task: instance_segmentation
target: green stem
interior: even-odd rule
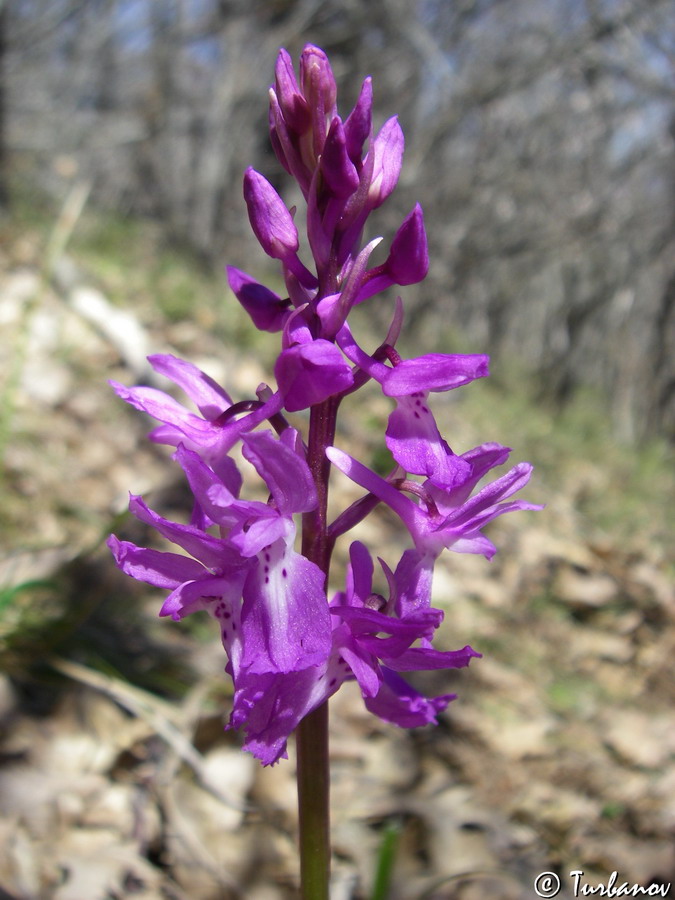
[[[299,838],[302,900],[328,900],[331,852],[330,843],[329,796],[330,779],[328,740],[328,703],[326,702],[303,719],[296,731],[298,804],[299,808]]]
[[[301,900],[328,900],[331,856],[329,803],[330,785],[328,729],[328,706],[327,701],[303,719],[296,731],[301,887]],[[326,448],[332,444],[334,439],[338,401],[332,398],[311,408],[308,442],[308,463],[317,491],[318,503],[316,508],[303,516],[302,554],[317,565],[325,574],[327,587],[332,543],[327,536],[327,506],[330,465],[325,453]]]

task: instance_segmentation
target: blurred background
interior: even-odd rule
[[[111,530],[141,544],[152,539],[124,513],[129,488],[167,516],[189,517],[190,503],[163,450],[143,442],[149,424],[113,397],[106,380],[154,383],[145,354],[172,351],[206,368],[240,399],[269,377],[276,343],[255,334],[224,282],[224,264],[235,264],[277,288],[279,277],[250,234],[240,183],[246,165],[265,173],[290,205],[303,203],[268,144],[266,96],[280,45],[296,58],[307,40],[327,51],[338,81],[340,113],[347,115],[366,75],[373,75],[376,126],[398,113],[407,141],[400,186],[369,226],[388,240],[415,201],[423,204],[432,266],[424,284],[404,290],[406,352],[490,352],[492,378],[436,401],[435,411],[457,453],[489,439],[506,443],[537,468],[528,498],[548,504],[545,512],[492,526],[501,554],[493,563],[453,556],[438,567],[436,601],[446,609],[446,647],[473,644],[486,657],[452,681],[460,696],[435,731],[408,734],[369,719],[354,691],[344,690],[334,704],[336,898],[525,898],[538,871],[583,868],[592,882],[616,870],[631,883],[674,880],[675,778],[673,534],[675,383],[675,7],[670,0],[56,0],[10,0],[0,5],[0,658],[0,894],[15,898],[286,898],[295,894],[293,761],[265,772],[237,750],[237,736],[221,732],[230,703],[221,654],[207,623],[156,623],[159,596],[118,576],[101,542]],[[344,437],[375,467],[386,465],[380,441],[389,406],[375,391],[355,411],[345,404]],[[355,326],[368,346],[378,343],[393,297],[360,307]],[[361,537],[388,552],[406,546],[397,524],[379,509]],[[395,859],[390,893],[370,893],[382,847]],[[444,692],[448,680],[420,681],[424,690]]]

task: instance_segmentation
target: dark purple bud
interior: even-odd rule
[[[332,193],[337,196],[347,197],[355,191],[359,184],[359,175],[347,152],[344,128],[340,119],[337,115],[332,121],[324,146],[321,158],[321,172]]]
[[[276,332],[282,329],[285,321],[289,314],[290,300],[282,298],[244,272],[232,266],[227,266],[227,275],[229,286],[258,329],[270,332]]]
[[[376,208],[382,204],[392,192],[396,185],[400,174],[404,149],[404,135],[396,117],[392,117],[384,123],[373,143],[372,151],[373,157],[373,169],[368,194],[368,204],[371,209]]]
[[[295,255],[299,247],[298,232],[290,213],[279,195],[269,182],[250,166],[244,175],[244,195],[252,228],[264,251],[273,258],[283,260]]]
[[[285,49],[281,49],[278,55],[275,70],[275,80],[276,94],[285,120],[289,128],[298,134],[303,134],[308,130],[311,124],[311,115],[307,103],[301,93],[296,79],[291,58]]]
[[[361,161],[363,146],[370,134],[372,126],[372,81],[369,76],[364,82],[357,102],[344,124],[347,152],[351,160],[356,163]]]
[[[426,277],[429,265],[427,240],[421,206],[417,204],[401,225],[393,239],[389,255],[384,265],[385,270],[395,284],[402,285],[414,284],[421,281]]]

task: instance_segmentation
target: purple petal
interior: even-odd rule
[[[243,522],[243,527],[233,530],[229,536],[230,543],[239,550],[243,557],[255,557],[270,545],[281,539],[292,540],[295,533],[295,526],[292,519],[285,518],[272,508],[266,506],[266,515],[258,516],[255,520]]]
[[[375,656],[361,645],[358,641],[349,640],[340,646],[340,654],[352,672],[358,683],[364,698],[374,697],[380,689],[382,681],[381,668]]]
[[[379,658],[388,660],[392,657],[397,657],[409,648],[417,639],[430,637],[438,626],[443,617],[442,611],[433,609],[423,609],[405,619],[389,616],[375,610],[348,606],[343,607],[331,605],[331,614],[345,621],[358,644]],[[379,637],[378,634],[388,634],[389,638]]]
[[[364,698],[366,708],[384,720],[405,728],[422,726],[437,723],[437,714],[445,709],[451,700],[455,699],[456,695],[449,694],[427,699],[395,673],[383,666],[382,672],[384,680],[379,692],[374,698]]]
[[[273,88],[269,92],[270,106],[269,111],[270,133],[271,142],[275,153],[284,168],[296,178],[306,199],[312,173],[301,156],[301,147],[297,141],[298,133],[286,119],[280,106],[278,97]],[[303,125],[303,134],[305,129]]]
[[[337,88],[334,76],[328,58],[322,49],[308,42],[303,49],[300,59],[300,85],[303,93],[311,109],[313,100],[317,105],[321,105],[326,115],[329,115],[336,102]]]
[[[313,667],[299,671],[282,674],[257,675],[246,671],[235,677],[235,692],[233,709],[228,727],[244,728],[246,735],[244,749],[249,751],[265,765],[271,765],[286,757],[286,744],[289,737],[303,718],[321,704],[333,691],[328,686],[324,669]]]
[[[106,543],[113,554],[117,566],[126,574],[136,579],[150,584],[158,588],[172,590],[182,583],[203,577],[208,572],[200,562],[182,555],[140,547],[130,542],[120,540],[114,535],[110,535]]]
[[[292,412],[308,408],[350,388],[354,382],[351,369],[336,346],[328,341],[319,339],[310,343],[295,345],[281,352],[275,365],[275,375],[287,411]]]
[[[232,405],[232,400],[222,387],[209,376],[192,364],[170,354],[157,354],[147,357],[154,370],[168,378],[181,388],[195,404],[206,419],[212,420],[217,418]]]
[[[386,444],[396,461],[406,472],[435,478],[439,484],[453,484],[459,482],[471,472],[470,465],[452,452],[438,430],[436,422],[426,403],[426,397],[423,392],[407,397],[397,397],[397,405],[390,415],[386,431]]]
[[[130,511],[141,521],[153,527],[166,538],[184,549],[205,566],[218,574],[226,569],[238,568],[242,564],[240,556],[222,540],[211,536],[192,526],[175,523],[165,519],[150,509],[140,497],[131,495],[129,506]]]
[[[475,651],[468,645],[462,649],[455,651],[440,651],[430,648],[410,648],[400,655],[387,660],[388,666],[396,671],[421,671],[450,668],[461,668],[469,665],[471,658],[481,658],[482,654]]]
[[[318,158],[322,152],[326,134],[326,120],[334,117],[337,88],[330,64],[323,50],[308,43],[303,50],[300,59],[300,82],[301,90],[307,102],[312,117],[313,147],[314,156]]]
[[[267,515],[270,511],[266,504],[256,501],[246,501],[238,500],[211,468],[204,461],[199,454],[180,444],[174,456],[186,474],[190,488],[202,510],[207,514],[211,522],[229,528],[244,522],[257,515]]]
[[[344,204],[339,198],[330,196],[326,190],[321,171],[317,166],[311,178],[307,200],[306,227],[311,253],[318,271],[325,270],[329,262],[332,250],[335,227],[335,212],[339,218],[339,213]],[[330,205],[331,213],[327,212]]]
[[[489,357],[481,354],[470,355],[437,354],[434,353],[403,361],[389,370],[383,381],[383,393],[391,397],[400,397],[412,395],[418,392],[439,391],[446,391],[469,383],[475,379],[487,376]]]
[[[397,589],[396,611],[399,616],[404,617],[414,614],[417,610],[428,608],[431,602],[431,592],[435,559],[437,554],[431,553],[420,553],[417,549],[411,548],[404,552],[395,570],[394,577]]]
[[[176,622],[194,612],[211,609],[216,601],[220,601],[224,596],[231,603],[239,600],[245,576],[245,570],[240,570],[226,578],[218,577],[208,577],[179,585],[166,599],[160,610],[159,616],[171,616]]]
[[[325,576],[320,569],[281,540],[270,546],[258,558],[258,564],[250,573],[244,586],[242,616],[244,652],[242,666],[250,668],[251,673],[282,672],[295,671],[325,662],[330,651],[331,635],[330,617],[324,587]]]
[[[516,465],[504,475],[487,485],[477,494],[469,500],[446,519],[447,524],[451,521],[453,527],[462,527],[468,530],[475,527],[481,527],[488,521],[505,511],[513,509],[540,509],[541,507],[521,501],[514,501],[518,505],[508,504],[500,504],[499,502],[513,495],[528,483],[533,469],[532,465],[525,461]]]
[[[497,548],[489,539],[479,532],[472,533],[467,536],[460,533],[453,533],[449,531],[446,536],[446,548],[454,552],[482,555],[487,559],[491,560],[497,552]]]
[[[501,465],[507,461],[511,449],[496,443],[487,443],[462,454],[460,459],[469,466],[468,473],[455,483],[441,480],[434,475],[426,486],[435,503],[441,515],[448,515],[467,500],[476,484],[494,467]]]
[[[211,423],[195,414],[190,412],[169,395],[157,389],[148,387],[136,387],[130,388],[110,380],[111,385],[119,397],[137,409],[170,426],[171,434],[177,431],[182,436],[198,442],[202,442],[213,438],[217,431]]]
[[[360,541],[353,541],[349,548],[350,564],[347,569],[346,586],[349,603],[364,606],[372,591],[372,581],[374,568],[371,556],[366,547]]]
[[[243,454],[252,464],[268,486],[279,512],[283,515],[305,512],[315,508],[317,503],[316,489],[307,463],[290,447],[284,442],[274,438],[271,432],[265,431],[243,436]]]

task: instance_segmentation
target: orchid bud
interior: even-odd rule
[[[307,44],[303,50],[300,59],[300,80],[302,93],[310,109],[320,108],[327,114],[332,113],[336,103],[337,89],[333,73],[327,57],[323,50],[311,44]]]
[[[345,121],[344,126],[347,153],[354,163],[360,163],[363,147],[370,134],[372,126],[372,81],[369,76],[363,83],[359,97],[352,111]]]
[[[311,115],[307,102],[301,93],[297,83],[291,58],[286,49],[281,49],[278,55],[275,70],[275,79],[276,95],[285,120],[288,127],[298,135],[305,133],[311,125]]]
[[[342,197],[348,197],[356,190],[359,184],[359,177],[355,167],[347,152],[344,128],[340,119],[337,115],[332,122],[325,142],[321,160],[321,171],[326,182],[334,195]]]
[[[368,204],[371,209],[377,208],[385,201],[395,188],[400,174],[404,149],[404,135],[395,115],[385,122],[375,139],[371,151],[373,155],[373,170],[370,185],[368,191]]]
[[[269,332],[276,332],[282,329],[291,304],[289,298],[285,300],[244,272],[232,266],[227,266],[227,275],[229,286],[258,329]]]
[[[250,222],[253,230],[264,251],[273,258],[283,260],[296,253],[299,247],[298,232],[290,213],[279,195],[269,182],[260,174],[250,167],[246,171],[244,179],[244,198],[247,205]]]
[[[389,255],[384,265],[385,270],[395,284],[402,285],[414,284],[421,281],[426,277],[429,266],[427,238],[424,226],[423,213],[420,205],[417,204],[403,222],[393,239]]]
[[[311,147],[306,147],[302,157],[308,165],[315,164],[322,153],[326,136],[327,120],[332,119],[336,112],[336,101],[337,91],[333,73],[325,53],[309,43],[303,51],[300,60],[300,82],[302,92],[311,112],[311,122],[312,136]]]

